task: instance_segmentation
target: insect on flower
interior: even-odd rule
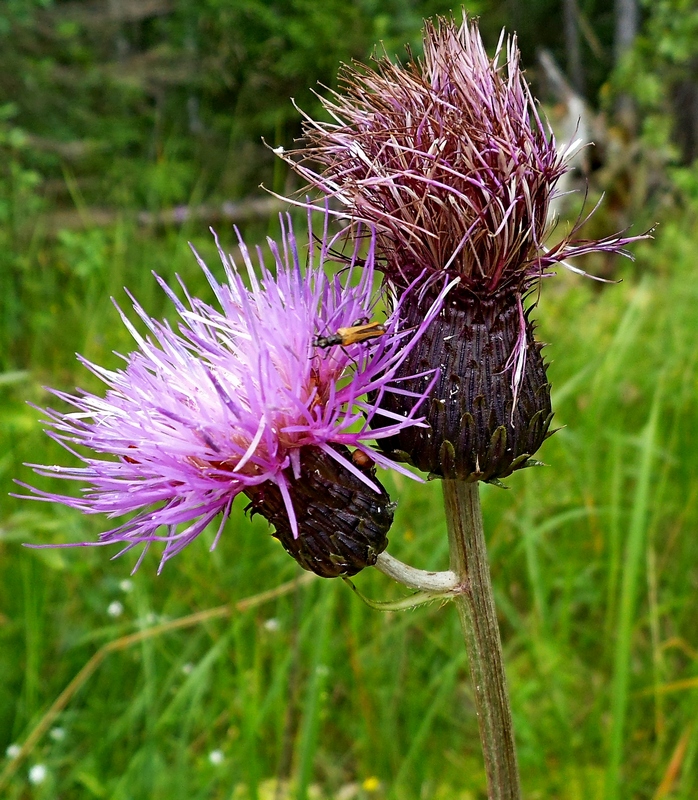
[[[313,341],[313,346],[321,348],[328,348],[337,345],[346,346],[365,341],[385,335],[387,331],[386,326],[379,322],[370,322],[372,323],[354,325],[349,327],[341,327],[337,329],[336,333],[328,336],[317,336]]]

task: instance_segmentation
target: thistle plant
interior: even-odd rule
[[[309,184],[355,219],[376,226],[378,264],[386,281],[402,299],[406,324],[419,326],[442,276],[460,280],[398,372],[421,376],[404,381],[414,394],[377,397],[377,405],[393,414],[410,414],[416,397],[429,396],[422,409],[427,426],[406,428],[380,442],[385,452],[442,479],[451,553],[451,575],[468,654],[491,799],[521,797],[510,707],[480,511],[477,481],[499,483],[515,470],[541,463],[532,459],[549,433],[552,416],[550,386],[531,314],[540,284],[557,264],[582,273],[567,260],[593,252],[629,254],[623,247],[639,237],[612,236],[592,241],[578,238],[581,221],[551,246],[547,244],[554,224],[548,211],[558,183],[580,141],[559,148],[538,111],[520,67],[516,39],[501,37],[492,59],[487,54],[476,24],[464,17],[460,25],[445,19],[425,23],[424,58],[401,65],[379,57],[372,69],[359,65],[345,66],[340,74],[340,90],[322,100],[331,122],[304,118],[305,148],[289,152],[277,151]],[[439,375],[430,391],[423,375],[437,367]],[[405,295],[417,279],[423,291]]]
[[[121,552],[162,542],[161,567],[217,519],[216,546],[237,495],[246,496],[249,511],[266,517],[284,548],[305,568],[325,577],[348,577],[371,565],[425,594],[406,603],[437,597],[455,598],[468,652],[490,798],[521,798],[511,713],[479,504],[478,481],[499,483],[514,471],[538,463],[532,459],[551,430],[550,386],[531,314],[537,290],[558,263],[580,273],[567,259],[593,252],[620,253],[636,238],[619,235],[591,241],[578,238],[579,224],[551,246],[549,210],[557,183],[579,142],[560,148],[539,114],[522,73],[515,39],[501,38],[493,58],[488,57],[476,26],[465,19],[426,23],[423,58],[401,66],[381,57],[374,71],[356,64],[342,70],[342,90],[323,101],[333,122],[304,121],[308,147],[280,155],[324,197],[322,208],[308,211],[309,256],[305,269],[290,221],[285,223],[280,244],[269,241],[273,272],[260,251],[258,266],[239,240],[248,287],[233,261],[218,247],[227,281],[220,284],[199,258],[219,308],[190,296],[182,285],[184,301],[159,278],[180,319],[177,329],[155,320],[133,299],[133,309],[148,333],[146,337],[119,311],[138,347],[117,371],[82,361],[106,386],[106,395],[53,393],[73,411],[45,410],[50,435],[83,462],[79,467],[31,465],[40,474],[87,483],[79,498],[29,488],[32,497],[125,520],[91,544],[121,544]],[[376,475],[376,465],[417,477],[399,461],[442,479],[450,548],[450,570],[434,574],[399,563],[385,552],[395,505]],[[373,287],[376,270],[382,272],[388,318],[380,322]],[[351,221],[337,234],[329,234],[332,214]],[[314,237],[312,218],[321,213],[322,233]]]
[[[68,413],[47,408],[49,435],[82,461],[79,467],[30,465],[39,474],[87,483],[80,497],[45,492],[28,486],[34,498],[61,503],[86,513],[128,518],[91,544],[122,544],[122,552],[144,545],[136,568],[152,543],[163,542],[160,568],[218,518],[217,545],[236,496],[246,495],[251,512],[263,515],[274,527],[276,537],[301,566],[325,577],[351,575],[372,564],[387,545],[394,505],[375,473],[375,465],[407,471],[370,445],[377,440],[397,435],[402,428],[420,424],[418,397],[411,412],[402,417],[383,411],[365,399],[404,390],[397,372],[440,307],[440,296],[418,330],[405,330],[397,303],[377,339],[326,349],[317,346],[318,337],[373,315],[377,299],[373,291],[375,238],[369,237],[367,254],[361,257],[359,239],[334,278],[325,273],[338,240],[328,232],[328,216],[323,214],[323,229],[304,269],[290,220],[285,223],[281,245],[268,241],[276,275],[266,266],[260,249],[257,270],[241,238],[239,246],[250,288],[216,240],[227,281],[221,284],[196,255],[220,306],[219,310],[189,295],[183,285],[184,303],[161,279],[157,279],[179,315],[179,328],[151,318],[133,297],[133,309],[149,332],[144,337],[120,309],[119,313],[137,346],[122,369],[110,370],[80,359],[107,387],[106,394],[52,392],[74,410]],[[313,239],[312,214],[309,210],[309,240]]]

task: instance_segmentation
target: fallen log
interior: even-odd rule
[[[128,219],[143,227],[177,227],[194,221],[212,225],[222,222],[237,224],[270,217],[284,210],[288,205],[274,197],[261,197],[234,201],[225,201],[219,205],[207,204],[195,206],[182,205],[153,212],[144,210],[131,212],[125,210],[90,207],[52,212],[40,218],[42,225],[47,232],[54,234],[61,230],[78,230],[99,227],[109,227]]]

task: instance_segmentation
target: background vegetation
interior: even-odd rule
[[[131,344],[110,302],[128,286],[153,316],[169,312],[150,270],[170,279],[178,272],[194,292],[207,293],[186,243],[190,239],[214,266],[210,222],[232,249],[236,221],[251,243],[276,230],[270,203],[257,185],[288,191],[297,187],[261,141],[289,146],[299,133],[299,117],[288,97],[314,114],[316,80],[331,88],[339,61],[368,57],[378,40],[400,57],[407,42],[418,52],[421,17],[450,9],[438,0],[290,0],[121,0],[78,2],[7,0],[0,8],[0,604],[0,757],[0,796],[10,798],[236,798],[368,798],[470,800],[486,797],[471,691],[454,609],[433,606],[398,615],[370,610],[339,581],[314,581],[258,605],[129,642],[118,637],[258,594],[300,574],[259,519],[245,519],[241,504],[213,554],[206,534],[156,578],[154,555],[131,578],[129,557],[110,563],[105,549],[25,550],[20,543],[94,540],[106,521],[8,497],[12,479],[31,480],[24,462],[65,463],[26,402],[51,403],[43,386],[96,388],[73,353],[110,366]],[[569,100],[537,60],[542,47],[552,54],[584,100],[598,146],[583,165],[592,198],[607,194],[593,232],[658,223],[655,242],[637,247],[635,265],[596,259],[581,266],[624,282],[607,287],[566,273],[545,283],[536,314],[549,349],[558,432],[540,452],[550,467],[511,476],[509,492],[483,486],[484,507],[527,799],[695,798],[698,794],[698,483],[698,286],[694,256],[698,224],[698,13],[690,0],[656,0],[641,7],[631,47],[619,48],[611,4],[588,0],[482,0],[468,4],[493,47],[501,24],[518,31],[529,76],[555,122],[569,117]],[[424,568],[445,568],[447,547],[438,482],[418,485],[387,477],[400,503],[390,542],[395,555]],[[73,677],[103,645],[117,641],[45,731],[16,761],[11,758]],[[355,580],[362,593],[379,599],[400,594],[386,578],[369,570]],[[572,219],[578,211],[578,196],[566,209]]]

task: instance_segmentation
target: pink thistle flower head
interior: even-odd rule
[[[353,574],[374,560],[385,547],[394,507],[375,475],[374,464],[401,469],[373,447],[373,442],[420,422],[416,410],[400,416],[377,408],[366,399],[404,390],[396,374],[422,331],[403,329],[399,304],[385,322],[375,328],[382,335],[342,346],[330,344],[337,329],[354,329],[377,313],[373,289],[375,236],[368,236],[368,254],[361,257],[359,239],[338,273],[331,277],[324,272],[340,240],[329,233],[326,213],[322,234],[313,242],[310,208],[308,214],[310,249],[305,270],[290,220],[282,221],[283,233],[280,246],[268,240],[276,275],[265,265],[261,249],[257,270],[241,238],[239,243],[249,288],[234,263],[217,243],[227,280],[220,284],[197,255],[219,305],[218,309],[189,295],[183,285],[184,302],[158,278],[180,318],[177,328],[151,318],[134,299],[132,307],[149,332],[143,337],[122,311],[118,312],[138,345],[121,369],[112,370],[81,360],[107,386],[106,394],[52,392],[74,411],[46,410],[50,435],[83,462],[77,467],[31,465],[38,474],[85,482],[88,486],[79,497],[47,493],[28,486],[35,498],[60,502],[89,514],[100,513],[127,520],[101,535],[98,544],[121,543],[123,552],[139,544],[164,543],[161,567],[220,516],[219,538],[236,495],[248,496],[253,512],[261,513],[275,526],[277,538],[304,567],[326,576]]]
[[[420,276],[456,275],[461,282],[402,367],[405,375],[426,364],[441,368],[425,409],[427,428],[404,430],[382,445],[388,452],[399,453],[421,469],[449,479],[497,481],[514,470],[537,463],[531,458],[547,436],[552,415],[549,382],[524,297],[556,263],[571,267],[566,259],[595,251],[627,253],[623,246],[640,237],[613,236],[595,241],[575,240],[579,224],[556,245],[547,248],[550,201],[578,141],[560,149],[539,114],[520,66],[516,39],[501,37],[493,57],[488,56],[476,25],[464,16],[461,25],[445,19],[425,23],[424,57],[401,66],[384,57],[376,60],[375,71],[359,65],[345,66],[340,75],[341,91],[322,101],[333,121],[319,122],[305,116],[306,149],[279,154],[313,187],[343,205],[353,218],[375,224],[381,269],[399,293]],[[424,317],[427,293],[405,300],[405,317],[412,326]],[[383,408],[402,415],[411,409],[410,397],[384,397]],[[421,378],[408,384],[416,394],[425,388]]]

